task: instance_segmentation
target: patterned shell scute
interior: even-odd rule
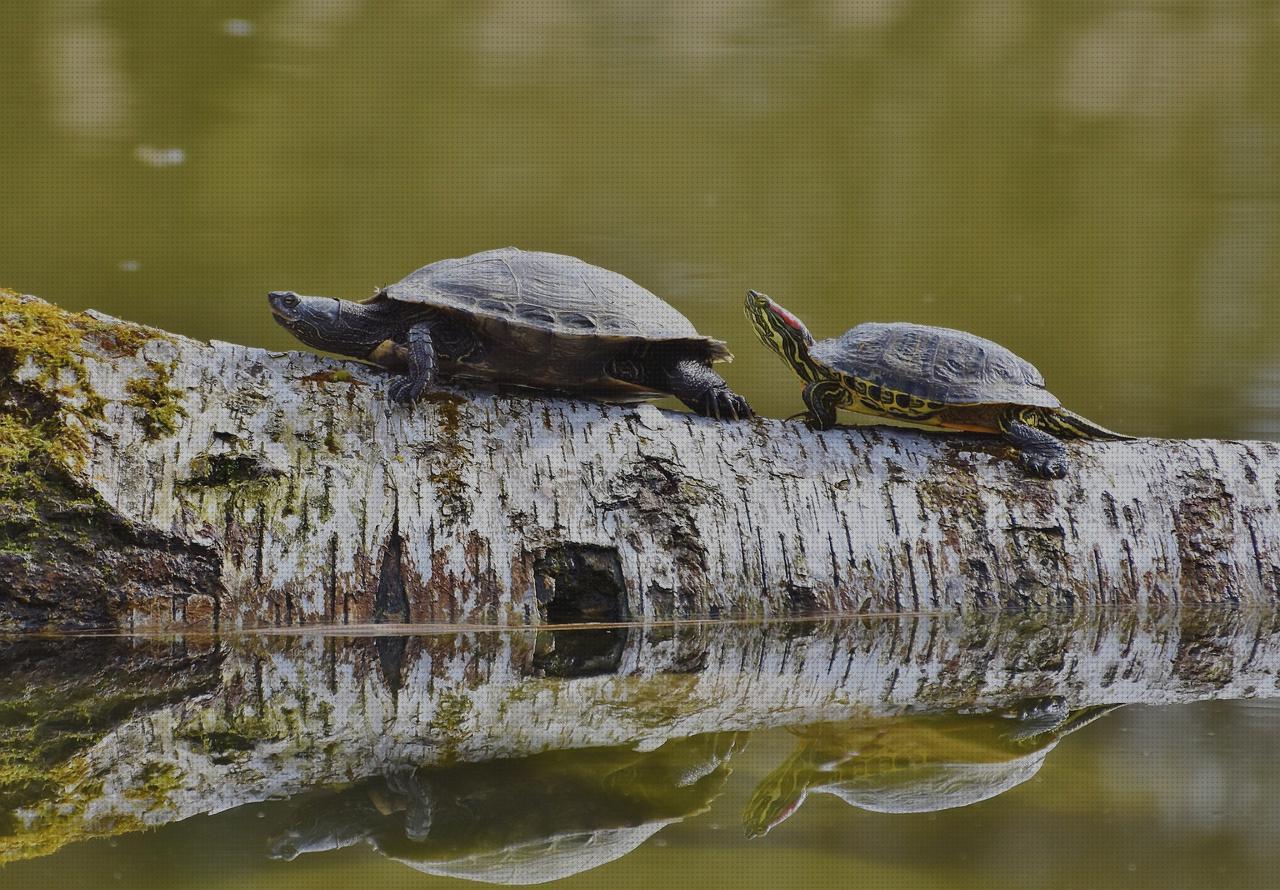
[[[896,390],[951,405],[1001,403],[1053,408],[1061,404],[1045,387],[1044,379],[1036,368],[1001,345],[964,331],[905,323],[863,323],[835,339],[819,342],[813,349],[813,358],[847,375],[859,377]]]
[[[700,335],[689,320],[659,297],[624,276],[565,255],[524,251],[512,247],[483,252],[463,258],[441,260],[419,269],[386,290],[390,299],[436,305],[471,316],[485,316],[512,324],[545,330],[556,334],[654,340],[701,340],[718,353],[724,345]]]

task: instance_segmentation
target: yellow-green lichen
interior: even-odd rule
[[[464,693],[447,690],[440,695],[430,726],[433,734],[437,736],[441,745],[440,762],[449,763],[456,759],[459,749],[471,736],[473,731],[467,725],[473,709],[471,699]]]
[[[102,415],[103,400],[91,389],[82,359],[83,330],[71,323],[73,317],[44,302],[21,300],[13,291],[0,291],[0,418],[5,424],[0,436],[0,480],[41,461],[50,460],[63,467],[79,465],[87,448],[86,429]],[[18,382],[18,372],[33,364],[36,373],[33,385]],[[59,402],[55,411],[40,398],[41,390],[52,390]]]
[[[151,376],[132,379],[125,385],[130,397],[127,404],[140,410],[139,420],[147,439],[156,439],[163,435],[170,435],[177,430],[178,418],[188,416],[180,401],[183,394],[182,390],[171,387],[172,367],[151,360],[147,364]]]
[[[463,478],[463,473],[471,459],[471,452],[464,442],[461,432],[464,420],[459,407],[464,401],[450,393],[428,393],[423,399],[437,405],[436,416],[439,432],[424,448],[422,454],[430,456],[431,462],[426,471],[426,478],[434,486],[441,505],[441,515],[447,522],[464,522],[470,514],[470,503],[467,497],[468,486]]]
[[[624,716],[645,728],[658,728],[671,725],[704,709],[707,703],[698,697],[698,676],[691,674],[672,674],[636,682],[629,679],[610,689],[608,698],[598,704],[604,712]]]
[[[96,352],[116,356],[135,354],[147,341],[168,336],[159,331],[128,323],[103,321],[84,313],[71,313],[38,299],[0,287],[0,378],[12,386],[18,371],[30,365],[34,366],[36,383],[58,396],[63,411],[79,417],[86,424],[101,417],[103,401],[90,384],[84,360],[89,354],[85,341],[91,341]]]
[[[57,482],[56,477],[61,470],[75,464],[81,457],[78,438],[60,430],[57,418],[30,419],[24,420],[19,412],[0,413],[0,552],[19,553],[29,551],[41,530],[43,509],[55,504],[59,512],[68,515],[94,510],[94,499]]]
[[[214,764],[225,764],[243,759],[260,744],[277,741],[289,737],[289,728],[276,721],[251,715],[234,714],[230,715],[205,715],[205,719],[181,727],[174,737],[187,741],[197,750],[209,756]]]
[[[14,478],[16,474],[45,470],[51,465],[71,471],[82,464],[88,448],[87,433],[102,416],[104,403],[90,383],[84,361],[87,355],[86,340],[92,340],[97,350],[114,356],[133,353],[147,341],[164,334],[125,323],[106,323],[86,314],[69,313],[48,303],[0,287],[0,487],[28,480]],[[19,382],[19,373],[31,366],[35,376]]]
[[[91,821],[85,818],[85,808],[100,797],[100,787],[92,786],[76,788],[59,809],[43,812],[19,833],[6,839],[0,854],[0,864],[45,856],[53,853],[70,843],[96,838],[111,837],[143,830],[147,827],[140,818],[131,814],[115,814],[99,817]]]
[[[123,797],[145,804],[146,811],[150,812],[167,805],[172,792],[185,787],[181,771],[174,764],[158,761],[151,761],[145,765],[130,787],[123,791]]]
[[[334,369],[320,371],[301,377],[302,382],[323,384],[332,383],[345,383],[360,386],[364,385],[355,379],[354,375],[347,369]]]
[[[259,493],[285,476],[282,470],[272,464],[264,455],[244,452],[229,452],[217,454],[201,453],[191,460],[188,474],[179,481],[179,485],[188,488],[222,488],[237,492],[251,491]]]
[[[84,361],[91,349],[100,354],[122,355],[136,350],[149,339],[164,335],[134,325],[104,322],[86,314],[69,313],[43,301],[0,288],[0,542],[0,550],[11,553],[29,551],[41,535],[42,515],[53,513],[65,517],[94,511],[94,502],[69,482],[72,475],[82,467],[89,451],[89,433],[103,414],[104,400],[93,390]]]

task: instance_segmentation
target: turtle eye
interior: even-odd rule
[[[296,307],[300,304],[300,299],[296,293],[292,292],[271,291],[268,295],[273,304],[277,304],[285,308],[291,309]]]

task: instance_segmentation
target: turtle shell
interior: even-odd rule
[[[507,247],[458,258],[441,260],[420,268],[378,296],[398,301],[439,306],[465,317],[539,330],[563,337],[658,341],[683,341],[705,351],[712,361],[732,358],[724,342],[701,335],[687,318],[659,297],[624,276],[568,256]]]
[[[811,349],[811,356],[818,362],[848,376],[857,377],[888,388],[947,405],[1010,404],[1049,408],[1060,407],[1060,401],[1046,389],[1043,377],[1035,367],[999,344],[960,330],[905,323],[865,323],[852,328],[839,338],[821,341]]]

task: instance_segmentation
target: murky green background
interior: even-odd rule
[[[528,0],[433,4],[318,0],[175,3],[165,0],[7,0],[0,17],[0,284],[193,335],[289,349],[294,342],[270,321],[263,295],[275,287],[357,298],[431,260],[509,244],[578,255],[646,284],[738,353],[724,375],[764,413],[783,416],[800,409],[798,382],[752,338],[739,306],[747,287],[768,291],[828,337],[861,320],[905,320],[958,327],[996,339],[1035,362],[1066,404],[1115,429],[1142,435],[1280,437],[1280,2],[1059,2],[1055,0],[835,0],[809,3]],[[665,829],[627,858],[570,880],[577,886],[614,886],[1131,887],[1269,886],[1280,872],[1275,709],[1248,702],[1123,709],[1063,740],[1034,780],[986,803],[930,815],[874,815],[818,795],[769,836],[748,842],[736,821],[753,787],[794,747],[784,730],[756,733],[711,811]],[[358,847],[282,863],[265,859],[263,820],[252,806],[110,841],[92,841],[0,870],[0,886],[401,887],[443,884]]]
[[[1067,404],[1118,430],[1147,435],[1266,436],[1280,434],[1280,333],[1280,7],[1274,2],[1128,2],[841,0],[805,3],[535,0],[419,4],[328,0],[174,3],[163,0],[9,0],[0,32],[0,283],[76,307],[88,306],[193,335],[285,348],[293,342],[269,320],[263,294],[273,288],[359,297],[429,261],[509,244],[573,254],[624,273],[663,295],[738,353],[726,376],[766,414],[798,411],[798,384],[752,337],[738,307],[747,287],[764,290],[793,308],[823,337],[863,320],[906,320],[965,328],[1003,342],[1037,364]]]

